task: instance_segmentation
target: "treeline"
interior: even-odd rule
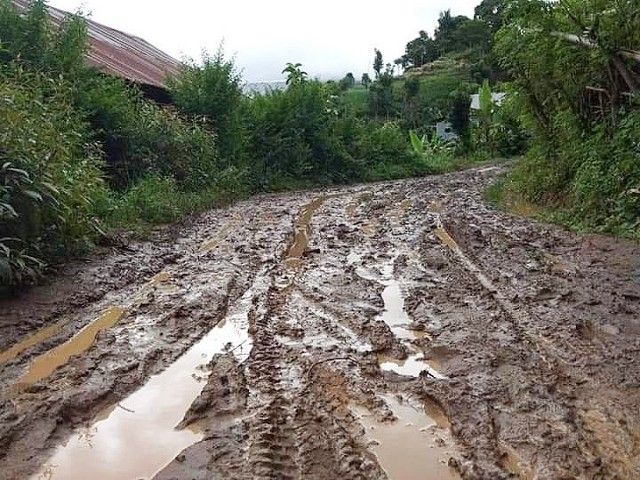
[[[523,155],[509,175],[489,192],[495,201],[513,210],[532,212],[575,229],[604,232],[640,239],[640,98],[640,12],[636,1],[595,0],[550,2],[543,0],[484,0],[476,7],[474,18],[453,15],[448,11],[442,13],[432,39],[425,31],[407,44],[405,55],[391,63],[384,63],[381,52],[375,52],[376,78],[372,83],[363,82],[360,105],[365,115],[396,120],[405,128],[433,136],[433,124],[447,120],[458,137],[457,153],[475,157]],[[480,94],[480,110],[469,112],[470,93]],[[507,93],[500,109],[491,99],[491,91]],[[436,149],[441,142],[423,139],[424,148]],[[401,68],[406,68],[403,76],[396,75]]]
[[[44,1],[37,1],[25,12],[19,13],[10,0],[0,0],[0,290],[35,281],[48,263],[91,247],[96,242],[109,240],[113,231],[173,221],[184,215],[258,191],[401,177],[432,172],[429,162],[412,150],[405,132],[395,123],[359,118],[346,106],[338,86],[309,80],[298,64],[287,66],[288,89],[246,97],[242,92],[242,81],[233,64],[220,53],[190,65],[169,85],[174,105],[166,109],[145,98],[136,86],[86,67],[85,56],[88,46],[86,22],[79,16],[69,16],[59,27],[51,23]]]
[[[407,69],[419,69],[443,57],[455,57],[466,60],[469,64],[471,80],[481,84],[486,78],[493,82],[504,79],[503,72],[492,52],[496,34],[503,24],[506,3],[502,0],[483,0],[475,9],[474,19],[459,15],[453,15],[449,9],[441,13],[433,38],[425,31],[420,31],[418,37],[407,43],[405,54],[393,63]]]
[[[345,99],[362,118],[393,120],[406,132],[413,131],[422,141],[424,151],[453,150],[455,155],[475,159],[482,159],[520,155],[526,150],[528,137],[510,101],[501,106],[503,95],[497,103],[493,94],[508,91],[509,72],[502,67],[494,50],[496,35],[503,23],[507,4],[501,0],[484,0],[476,7],[474,18],[453,15],[449,9],[441,13],[433,38],[423,30],[416,39],[407,42],[405,55],[390,63],[385,60],[383,52],[376,50],[373,61],[374,79],[365,72],[359,85],[355,85],[353,74],[349,73],[338,84],[345,93]],[[472,95],[479,95],[482,101],[471,110]]]

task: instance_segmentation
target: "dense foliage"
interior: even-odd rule
[[[433,38],[425,31],[420,32],[418,38],[408,42],[405,55],[393,63],[384,63],[382,52],[376,49],[373,66],[376,76],[375,81],[347,91],[346,100],[360,117],[368,117],[398,122],[405,131],[413,130],[421,135],[432,136],[438,129],[451,128],[455,134],[446,138],[455,142],[457,154],[482,158],[494,156],[511,156],[521,154],[526,147],[527,138],[517,117],[492,103],[490,116],[471,109],[471,95],[476,94],[486,81],[503,91],[509,87],[503,82],[509,78],[508,72],[498,64],[493,48],[496,33],[503,24],[507,3],[503,0],[483,0],[476,9],[474,18],[453,15],[449,10],[441,13]],[[405,69],[404,74],[398,76],[399,68]]]
[[[185,69],[181,76],[173,80],[171,88],[172,96],[176,106],[183,112],[192,116],[202,117],[211,127],[217,136],[217,140],[220,153],[223,158],[230,161],[237,160],[240,155],[245,144],[245,133],[242,123],[242,108],[243,104],[242,81],[240,74],[236,71],[233,61],[225,59],[221,48],[214,56],[204,54],[199,65],[192,61]]]
[[[338,87],[316,81],[304,81],[290,84],[288,89],[257,96],[252,100],[248,116],[251,134],[249,157],[253,160],[251,171],[257,186],[264,189],[280,188],[285,185],[297,185],[313,183],[345,183],[368,179],[398,178],[425,172],[419,158],[411,152],[405,133],[395,124],[357,118],[343,103]]]
[[[196,202],[179,202],[178,195],[192,196],[192,192],[208,192],[213,188],[226,194],[228,189],[221,181],[228,178],[220,164],[215,137],[197,121],[191,120],[145,99],[137,88],[117,79],[100,74],[86,66],[84,58],[87,48],[86,23],[79,16],[70,16],[57,28],[50,22],[44,1],[37,1],[23,14],[19,13],[10,0],[0,0],[0,271],[1,287],[34,281],[45,262],[87,247],[111,228],[143,220],[156,221],[161,219],[148,211],[157,205],[157,199],[136,203],[130,192],[139,191],[138,184],[174,185],[173,207],[182,204],[182,213],[192,210]],[[147,189],[150,194],[166,198],[167,190]]]
[[[89,141],[88,125],[72,106],[70,88],[64,81],[51,79],[40,75],[4,69],[0,75],[0,278],[4,284],[23,281],[41,265],[34,257],[54,255],[87,242],[93,232],[92,198],[105,192],[101,169],[103,159],[100,150]]]
[[[574,227],[584,227],[640,237],[640,143],[640,115],[638,111],[638,59],[620,54],[640,46],[640,20],[636,2],[627,1],[613,2],[600,0],[568,1],[553,4],[539,1],[514,1],[508,11],[509,18],[498,34],[497,53],[514,79],[513,85],[522,119],[532,133],[532,148],[507,181],[502,195],[505,202],[527,201],[548,209]]]
[[[449,9],[441,13],[433,38],[425,31],[420,31],[419,36],[407,43],[405,53],[399,60],[404,68],[415,69],[420,69],[443,57],[455,57],[462,58],[469,66],[475,80],[480,82],[485,78],[490,78],[493,82],[502,76],[500,69],[491,52],[495,34],[502,24],[506,2],[502,0],[484,0],[476,7],[474,19],[463,16],[454,16]]]

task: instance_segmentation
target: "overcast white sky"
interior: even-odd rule
[[[286,62],[301,62],[309,74],[325,79],[337,78],[352,70],[358,79],[362,72],[371,70],[374,47],[382,50],[386,60],[391,62],[403,54],[405,44],[417,35],[419,30],[434,31],[440,11],[450,8],[454,14],[473,15],[474,8],[481,0],[416,0],[368,1],[330,0],[309,1],[299,0],[177,0],[50,0],[50,5],[66,10],[74,11],[80,7],[96,21],[144,38],[163,50],[178,58],[187,57],[198,58],[203,48],[214,53],[223,39],[226,53],[235,56],[247,82],[278,80],[282,78],[281,72]]]

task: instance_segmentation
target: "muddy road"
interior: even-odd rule
[[[70,265],[54,282],[0,305],[0,478],[5,479],[116,480],[155,479],[388,479],[399,480],[497,479],[640,479],[640,248],[603,237],[583,236],[495,211],[482,200],[482,189],[501,172],[496,167],[425,179],[256,198],[199,217],[156,234],[153,238]]]

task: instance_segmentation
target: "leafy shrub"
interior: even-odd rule
[[[614,132],[610,132],[604,127],[600,127],[584,146],[581,157],[573,164],[577,167],[571,189],[571,194],[574,213],[590,228],[617,233],[625,233],[640,237],[640,152],[640,112],[634,112],[626,116]]]
[[[163,209],[153,202],[143,205],[143,199],[180,192],[184,199],[189,192],[190,197],[178,211],[188,211],[187,205],[199,205],[227,194],[225,182],[231,184],[218,159],[215,137],[200,121],[188,119],[174,111],[162,108],[144,98],[138,89],[118,79],[103,75],[85,66],[84,57],[87,47],[86,25],[82,17],[70,16],[58,27],[52,27],[43,1],[34,2],[23,15],[18,13],[12,1],[0,0],[0,137],[0,267],[3,283],[23,283],[36,275],[43,265],[40,259],[49,261],[90,244],[94,237],[103,231],[97,224],[101,219],[114,226],[112,212],[122,212],[126,223],[128,214],[122,205],[131,204],[137,208],[129,208],[150,222],[176,219],[176,210],[170,205]],[[122,201],[121,195],[109,192],[103,180],[105,172],[112,186],[124,191],[150,176],[166,179],[156,191],[147,180],[132,192],[128,201]],[[214,187],[221,189],[216,195],[208,193]]]
[[[536,142],[523,160],[518,163],[505,182],[503,196],[512,199],[520,199],[555,211],[551,216],[575,228],[582,228],[636,237],[640,237],[640,154],[640,145],[637,140],[640,136],[640,116],[638,112],[628,114],[621,121],[619,128],[611,131],[604,126],[599,127],[588,138],[583,135],[574,116],[566,111],[555,116],[554,125],[559,129],[557,141],[563,148],[554,148],[551,154],[548,144]]]
[[[444,141],[435,135],[430,137],[425,135],[421,139],[415,132],[410,131],[410,140],[412,148],[422,161],[422,165],[426,172],[431,173],[444,173],[454,169],[454,154],[456,147],[453,143]]]
[[[125,192],[111,192],[96,201],[96,211],[108,227],[116,229],[132,229],[138,231],[145,231],[152,225],[175,222],[186,215],[197,213],[206,209],[227,204],[248,194],[244,172],[240,171],[235,167],[230,167],[218,175],[214,183],[198,190],[187,191],[181,188],[172,176],[164,177],[156,175],[147,176]]]
[[[607,1],[575,2],[554,2],[514,0],[507,11],[509,19],[497,35],[496,53],[512,77],[520,106],[519,119],[531,134],[531,147],[527,155],[505,182],[505,197],[524,199],[546,209],[548,215],[573,227],[640,237],[640,202],[637,193],[640,180],[638,143],[640,118],[638,98],[627,97],[623,92],[635,90],[634,74],[636,65],[621,60],[618,52],[636,48],[640,39],[640,18],[636,14],[635,2],[618,2],[615,9]],[[589,92],[594,86],[609,100],[595,101]],[[590,49],[580,39],[588,38]]]
[[[346,177],[340,166],[347,159],[346,154],[339,141],[332,133],[332,128],[337,120],[337,113],[333,107],[333,100],[326,86],[316,81],[303,81],[293,84],[285,91],[273,91],[253,98],[250,107],[249,123],[251,135],[250,152],[253,163],[252,170],[255,185],[260,188],[265,188],[276,178],[281,177],[291,180],[303,179],[324,182],[346,181]]]
[[[174,179],[170,177],[161,177],[151,176],[141,180],[126,192],[116,201],[112,221],[117,224],[134,225],[140,220],[153,224],[164,224],[172,222],[178,219],[182,213],[178,200],[180,192]]]
[[[393,179],[424,174],[426,171],[418,156],[412,151],[408,141],[406,135],[397,122],[387,122],[381,123],[369,122],[365,127],[359,138],[353,155],[362,161],[366,169],[365,180],[374,180]]]
[[[211,183],[219,168],[215,136],[196,120],[190,120],[169,109],[164,109],[143,98],[139,90],[125,84],[122,80],[110,77],[95,76],[85,81],[77,93],[76,103],[90,121],[98,139],[104,147],[107,156],[112,185],[123,190],[147,175],[173,176],[182,188],[200,188]]]
[[[46,4],[43,0],[35,0],[24,14],[20,14],[11,0],[0,0],[0,29],[2,33],[0,49],[0,64],[7,65],[16,62],[35,70],[64,75],[68,77],[76,74],[85,69],[84,64],[84,58],[88,45],[86,41],[86,24],[80,16],[70,15],[56,29],[49,20]]]
[[[229,60],[225,59],[222,48],[213,56],[204,53],[200,65],[195,64],[192,60],[184,69],[181,75],[173,79],[171,87],[172,97],[177,107],[183,112],[189,115],[203,118],[210,124],[218,139],[218,146],[222,157],[228,161],[237,163],[244,158],[246,135],[242,120],[243,108],[242,78],[236,69],[233,59]]]
[[[92,197],[105,188],[100,167],[103,161],[101,152],[91,141],[88,126],[72,107],[69,86],[66,82],[20,71],[5,71],[0,73],[0,179],[1,210],[0,238],[16,240],[4,241],[5,245],[24,245],[24,255],[42,255],[49,257],[65,253],[88,243],[95,232],[92,214]],[[14,256],[11,252],[4,260],[6,270],[7,258]]]

